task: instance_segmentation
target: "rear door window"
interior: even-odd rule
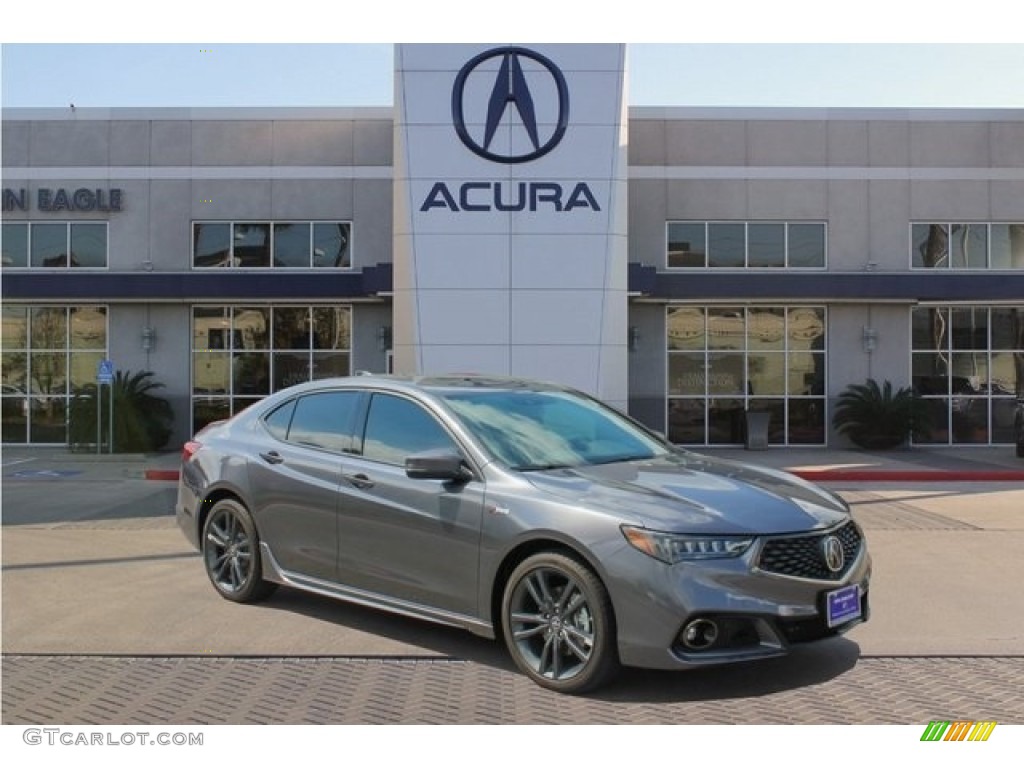
[[[294,410],[296,401],[292,400],[279,407],[264,418],[264,424],[270,433],[279,440],[286,440],[288,430]]]
[[[352,452],[354,443],[353,427],[360,400],[361,393],[357,391],[330,391],[310,394],[301,397],[296,401],[287,436],[289,442],[296,443],[338,452]]]

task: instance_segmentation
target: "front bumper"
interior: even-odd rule
[[[611,583],[610,588],[617,621],[620,661],[627,666],[661,669],[676,669],[738,662],[784,655],[793,645],[836,636],[869,619],[871,559],[863,540],[851,555],[839,578],[822,579],[767,572],[759,567],[768,539],[760,539],[743,557],[666,565],[638,552],[618,551],[617,556],[630,559],[628,572],[640,577]],[[860,593],[860,616],[830,627],[826,619],[826,594],[856,584]],[[713,641],[698,648],[688,647],[682,636],[684,629],[699,619],[713,623]],[[824,531],[814,535],[826,535],[834,531]]]

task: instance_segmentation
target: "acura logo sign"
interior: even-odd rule
[[[452,117],[457,136],[474,154],[493,162],[507,164],[524,163],[542,157],[553,150],[565,136],[569,117],[569,96],[565,75],[549,58],[523,47],[507,46],[488,50],[473,57],[458,71],[452,91]],[[455,184],[440,180],[434,182],[420,203],[419,212],[445,211],[456,213],[549,213],[601,212],[601,205],[587,182],[524,178],[488,180],[476,178]]]
[[[532,161],[550,152],[561,141],[568,125],[569,95],[564,75],[549,58],[523,47],[501,47],[486,51],[476,56],[464,65],[457,75],[452,92],[452,116],[455,129],[462,142],[474,153],[491,161],[510,164]],[[470,122],[475,131],[467,128],[467,82],[478,71],[477,77],[492,82],[485,110],[483,102],[475,105]],[[494,138],[505,119],[510,127],[520,126],[526,137],[521,144],[525,151],[517,153],[515,149],[500,150],[495,147]],[[492,67],[482,66],[493,60],[499,60],[496,76],[491,74]],[[524,71],[524,61],[534,63],[529,81]],[[550,82],[544,83],[541,76]]]

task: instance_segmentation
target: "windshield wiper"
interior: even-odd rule
[[[575,465],[560,463],[550,463],[546,464],[538,464],[516,465],[510,468],[516,471],[542,471],[564,469],[575,467]]]
[[[615,463],[648,460],[654,457],[653,454],[646,454],[642,455],[632,455],[616,456],[599,459],[588,463],[592,466]]]

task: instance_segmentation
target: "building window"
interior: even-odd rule
[[[198,269],[230,267],[245,268],[289,268],[300,269],[317,268],[348,269],[352,268],[351,251],[351,223],[339,221],[246,222],[193,222],[193,267]]]
[[[911,249],[910,260],[912,268],[933,269],[981,270],[1024,269],[1024,223],[912,223],[911,228]]]
[[[936,444],[1008,444],[1014,441],[1014,397],[1024,396],[1024,307],[983,307],[959,306],[916,307],[912,309],[912,371],[914,388],[928,403],[932,427],[931,438],[920,442]]]
[[[668,437],[674,443],[705,445],[743,444],[747,410],[769,412],[769,443],[781,445],[820,445],[826,443],[826,309],[820,306],[671,306],[667,307]]]
[[[108,263],[108,238],[106,222],[36,222],[4,223],[2,230],[2,264],[4,268],[65,268],[70,267],[93,268],[106,268]]]
[[[5,304],[2,310],[2,442],[9,443],[61,444],[67,442],[66,424],[70,399],[77,390],[96,382],[98,365],[107,355],[107,308],[102,306],[33,306]]]
[[[194,306],[192,312],[192,404],[193,430],[197,430],[211,421],[227,418],[269,394],[292,385],[315,379],[350,375],[351,306],[258,306]]]
[[[669,269],[684,268],[769,269],[776,268],[824,268],[826,264],[826,228],[824,222],[692,222],[676,221],[667,224],[667,265]]]

